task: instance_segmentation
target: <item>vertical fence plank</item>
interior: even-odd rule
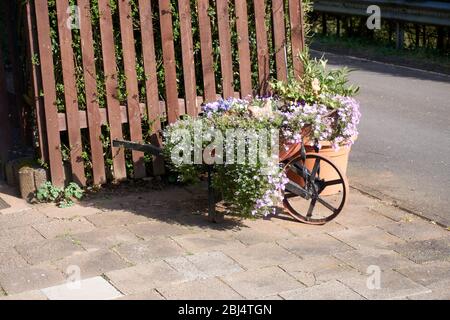
[[[28,43],[27,47],[28,51],[28,57],[31,68],[31,83],[33,87],[33,95],[35,118],[37,129],[37,141],[39,145],[38,151],[38,155],[41,161],[45,163],[49,161],[48,151],[47,136],[45,124],[45,112],[42,100],[39,95],[39,88],[42,88],[41,76],[39,67],[32,61],[33,57],[38,56],[38,45],[36,27],[36,23],[34,17],[35,10],[29,1],[25,4],[26,16],[27,38]]]
[[[287,63],[286,40],[286,32],[284,10],[284,0],[272,0],[273,22],[274,43],[275,49],[276,68],[277,74],[277,79],[283,81],[287,81]]]
[[[52,46],[50,36],[50,31],[48,7],[46,1],[35,1],[35,9],[37,25],[37,29],[39,37],[39,56],[42,73],[42,87],[44,98],[44,102],[47,138],[51,179],[54,185],[60,187],[64,186],[64,172],[60,144],[60,134],[58,124],[58,114],[56,106],[56,93],[54,72],[53,63]]]
[[[247,1],[239,0],[235,0],[236,20],[236,25],[238,36],[239,65],[240,80],[241,86],[241,97],[246,97],[252,94],[251,64],[249,40],[248,19]]]
[[[179,117],[179,110],[178,93],[177,82],[176,67],[174,43],[173,28],[171,5],[170,0],[160,0],[159,3],[160,23],[162,32],[161,36],[162,40],[163,57],[165,74],[166,96],[166,105],[169,124],[175,122]]]
[[[101,119],[98,101],[97,90],[95,62],[95,57],[93,43],[92,27],[91,22],[90,5],[89,0],[78,0],[78,4],[80,9],[80,33],[82,52],[82,58],[85,86],[87,110],[88,126],[89,136],[90,140],[93,175],[94,184],[102,184],[106,182],[105,168],[103,150],[103,146],[101,140]]]
[[[139,0],[140,19],[141,27],[142,46],[145,72],[146,76],[146,88],[147,110],[148,119],[152,124],[153,135],[151,137],[151,143],[157,146],[161,146],[161,142],[158,133],[161,129],[161,117],[159,105],[159,97],[157,73],[156,58],[155,52],[154,35],[151,1],[147,0]],[[153,175],[162,175],[165,171],[163,157],[154,157],[153,164]]]
[[[220,47],[221,66],[223,83],[223,98],[234,97],[233,77],[233,69],[231,41],[229,11],[228,0],[216,0],[217,6],[217,14],[219,35]]]
[[[202,66],[204,86],[204,94],[206,102],[216,100],[216,87],[214,67],[212,43],[211,24],[210,18],[208,13],[209,7],[209,0],[198,0],[198,14],[199,22],[200,40],[201,50]]]
[[[180,26],[182,49],[183,69],[186,105],[187,113],[191,116],[198,116],[197,99],[197,91],[195,69],[195,63],[193,49],[192,24],[191,16],[190,1],[178,1],[180,21]]]
[[[265,94],[268,89],[268,84],[270,73],[268,41],[267,31],[265,22],[266,18],[266,9],[265,0],[254,0],[254,5],[256,28],[257,43],[258,57],[258,63],[259,85],[260,94]]]
[[[305,45],[305,36],[304,34],[302,2],[301,0],[289,0],[290,23],[291,27],[291,40],[292,44],[293,64],[293,72],[295,77],[300,77],[303,73],[303,65],[299,56],[300,53],[304,51]]]
[[[109,6],[109,0],[99,0],[98,4],[100,15],[100,28],[103,64],[103,68],[105,79],[105,87],[107,107],[107,113],[110,131],[110,140],[123,139],[123,134],[121,118],[120,101],[116,98],[118,85],[117,78],[117,65],[116,61],[114,39],[113,35],[111,10]],[[116,148],[112,147],[113,175],[115,180],[120,181],[126,179],[127,175],[126,170],[124,150],[121,148]]]
[[[129,0],[119,0],[119,12],[121,36],[123,53],[124,69],[126,80],[127,104],[130,134],[131,140],[138,142],[142,142],[141,110],[139,104],[139,93],[136,69],[136,57],[131,8]],[[141,152],[133,151],[132,154],[134,169],[134,178],[142,178],[146,176],[146,173],[144,161],[144,154]]]
[[[72,171],[72,177],[75,182],[83,186],[86,185],[86,181],[84,169],[84,163],[82,157],[82,146],[78,106],[78,99],[76,85],[74,59],[72,47],[72,32],[67,25],[71,13],[67,12],[69,7],[69,0],[57,0],[56,3],[57,10],[58,26],[62,71],[64,86],[64,93],[68,131],[70,156],[70,160]]]

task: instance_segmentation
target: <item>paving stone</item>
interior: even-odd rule
[[[0,300],[47,300],[47,297],[39,290],[31,290],[33,291],[29,291],[21,293],[11,295],[2,297],[0,297]]]
[[[287,240],[278,241],[278,245],[279,244],[286,249],[295,254],[302,257],[310,256],[314,256],[329,255],[335,252],[347,251],[352,249],[351,247],[330,236],[326,234],[318,234],[316,235],[306,235]]]
[[[171,284],[172,283],[180,283],[186,281],[186,278],[163,261],[159,261],[148,264],[143,264],[136,266],[106,273],[106,276],[115,287],[125,294],[131,294],[146,291],[158,287]]]
[[[311,256],[301,260],[297,260],[296,262],[285,264],[283,264],[279,267],[302,283],[309,287],[325,282],[351,276],[357,273],[357,271],[341,261],[331,256]]]
[[[330,233],[330,235],[336,238],[352,247],[356,249],[365,247],[370,248],[378,248],[383,249],[387,248],[391,245],[395,245],[404,243],[405,241],[386,232],[377,227],[373,226],[367,226],[363,227],[353,228],[346,230]]]
[[[26,210],[28,211],[9,213],[11,214],[4,214],[0,215],[0,232],[6,229],[10,229],[20,227],[30,226],[33,224],[38,224],[45,223],[51,221],[46,216],[34,210]]]
[[[0,285],[9,295],[43,288],[58,284],[63,283],[65,280],[61,272],[57,270],[54,267],[47,264],[41,264],[39,265],[26,267],[9,270],[5,272],[0,272]]]
[[[107,211],[88,216],[87,219],[95,225],[99,227],[107,227],[123,225],[130,225],[149,221],[149,218],[129,212],[125,211]]]
[[[51,222],[42,224],[34,225],[33,226],[36,230],[42,234],[45,238],[50,239],[55,238],[59,236],[64,236],[78,233],[87,232],[94,230],[95,226],[83,218],[75,218],[71,220],[55,220]]]
[[[278,216],[272,219],[276,224],[288,230],[292,234],[296,236],[303,236],[308,234],[310,235],[314,234],[327,233],[339,231],[347,229],[346,227],[334,221],[332,221],[326,224],[321,226],[309,225],[298,222],[289,216],[284,215],[282,216]]]
[[[167,300],[235,300],[242,299],[242,297],[232,289],[217,278],[209,278],[200,280],[192,281],[174,285],[157,288],[157,289]]]
[[[130,265],[123,260],[115,253],[106,249],[99,249],[101,250],[86,252],[80,252],[52,263],[65,274],[69,276],[73,273],[73,267],[78,267],[80,272],[80,278],[84,279],[98,276],[110,271],[122,269],[129,267]]]
[[[193,253],[205,252],[206,251],[220,250],[223,248],[232,248],[230,247],[244,248],[245,246],[239,241],[234,238],[228,234],[214,233],[211,234],[207,233],[197,233],[191,234],[171,237],[188,252]]]
[[[299,258],[285,249],[274,243],[261,243],[244,248],[224,249],[225,253],[236,261],[242,266],[247,269],[255,269],[283,264],[300,260]]]
[[[245,220],[245,227],[239,228],[241,229],[232,233],[234,238],[238,240],[247,245],[251,245],[261,243],[271,242],[279,240],[292,238],[294,235],[287,229],[282,227],[271,221],[263,220]]]
[[[402,255],[415,262],[420,263],[439,260],[444,261],[450,261],[450,242],[448,237],[443,237],[445,238],[410,242],[402,245],[392,246],[392,249],[396,251]]]
[[[408,297],[409,300],[450,300],[450,279],[447,278],[429,285],[427,287],[432,291],[426,293],[413,295]]]
[[[300,289],[279,294],[286,300],[360,300],[364,299],[363,297],[346,286],[336,280],[332,280],[315,286]]]
[[[184,276],[187,280],[191,281],[192,280],[203,279],[208,277],[208,275],[196,267],[191,261],[186,258],[186,256],[181,256],[177,257],[170,257],[163,260],[167,263],[174,269]]]
[[[14,248],[10,247],[8,248],[0,248],[0,271],[6,271],[6,270],[18,268],[23,267],[27,265],[27,263],[18,253]]]
[[[207,252],[205,253],[200,253],[186,256],[187,259],[194,264],[194,266],[198,269],[203,273],[210,277],[224,275],[242,271],[245,270],[239,266],[236,262],[222,252]]]
[[[253,299],[277,294],[283,292],[298,289],[304,287],[302,284],[277,267],[270,267],[262,269],[235,273],[222,278],[224,281],[242,296],[248,299]]]
[[[72,236],[75,241],[80,243],[82,246],[88,250],[95,250],[103,248],[111,248],[120,244],[127,243],[137,242],[139,239],[132,233],[123,226],[115,226],[113,227],[101,228],[94,230],[90,232],[83,233],[79,233]]]
[[[25,244],[16,246],[16,250],[31,264],[37,264],[41,262],[48,261],[54,261],[71,255],[75,253],[84,251],[81,247],[74,243],[71,239],[67,238],[58,238],[50,240],[45,240],[29,244]]]
[[[371,300],[398,299],[402,299],[412,295],[430,292],[430,289],[416,283],[404,276],[394,271],[388,270],[390,271],[383,271],[380,276],[380,289],[373,288],[368,286],[368,282],[371,283],[370,280],[369,275],[362,275],[359,277],[342,278],[340,281],[364,297]]]
[[[42,235],[30,226],[22,227],[1,230],[0,235],[0,248],[13,247],[13,246],[37,242],[44,239]]]
[[[125,295],[115,300],[161,300],[165,300],[164,297],[155,290],[149,290],[147,291],[129,295]]]
[[[127,227],[131,232],[142,238],[147,240],[152,238],[166,236],[174,236],[191,233],[193,231],[189,229],[180,225],[163,222],[155,221],[150,222],[132,225]]]
[[[414,262],[402,256],[396,252],[391,250],[381,249],[377,249],[365,248],[363,249],[355,250],[344,252],[335,253],[334,256],[363,273],[364,274],[366,273],[369,266],[376,266],[383,270],[387,270],[400,268],[414,266],[415,264]]]
[[[418,241],[425,240],[436,239],[448,236],[450,242],[450,232],[436,225],[420,220],[414,220],[416,221],[406,222],[391,223],[384,226],[381,228],[392,234],[407,241]]]
[[[48,298],[50,300],[108,300],[115,299],[123,295],[102,277],[95,277],[75,282],[47,288],[41,290]]]
[[[155,238],[151,240],[147,241],[141,241],[133,243],[126,244],[122,244],[114,248],[117,253],[127,261],[128,261],[134,264],[139,264],[152,262],[158,260],[169,257],[177,256],[185,254],[185,252],[176,242],[169,238],[164,238]]]
[[[348,228],[368,226],[381,226],[393,222],[393,220],[386,217],[374,211],[366,205],[350,205],[346,205],[345,210],[337,217],[335,221],[340,224]]]
[[[45,215],[50,218],[65,219],[72,219],[78,217],[83,217],[96,214],[102,210],[94,207],[87,207],[76,204],[68,208],[60,208],[55,205],[51,204],[46,204],[44,205],[40,205],[36,207],[37,210]]]
[[[450,279],[450,262],[446,261],[435,261],[425,264],[415,265],[408,267],[396,269],[397,271],[415,282],[428,287],[429,286],[435,283],[437,283],[443,280]],[[450,285],[448,288],[450,292]]]

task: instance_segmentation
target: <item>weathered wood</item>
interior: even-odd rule
[[[56,96],[54,70],[53,63],[52,46],[50,38],[50,31],[48,5],[46,1],[35,1],[35,5],[37,30],[39,35],[39,55],[42,77],[42,85],[45,113],[45,118],[49,158],[49,164],[52,182],[56,186],[60,187],[64,186],[65,177],[63,167],[60,143],[60,137],[58,125],[58,115],[56,105]]]
[[[285,25],[284,4],[284,0],[272,0],[273,22],[273,33],[274,39],[277,79],[282,81],[286,81],[288,76],[287,69],[287,63],[286,40]]]
[[[117,66],[115,54],[114,39],[113,35],[111,10],[109,6],[109,0],[99,0],[98,4],[100,15],[100,20],[99,22],[102,46],[103,68],[105,79],[105,88],[107,108],[107,114],[111,140],[122,139],[123,135],[121,114],[120,101],[116,98],[118,85],[117,78]],[[116,181],[120,181],[126,179],[127,175],[125,161],[125,155],[123,149],[112,147],[113,176]]]
[[[159,107],[159,97],[157,73],[154,39],[153,19],[152,6],[151,1],[147,0],[139,0],[141,30],[142,44],[144,64],[144,68],[146,76],[146,90],[147,116],[148,120],[152,125],[151,129],[153,133],[150,139],[153,145],[160,146],[162,142],[158,133],[161,129],[161,111]],[[163,158],[159,156],[153,158],[153,175],[161,175],[165,173],[165,168]]]
[[[211,23],[210,18],[208,13],[209,7],[209,0],[198,0],[198,13],[201,49],[202,65],[205,101],[212,101],[216,100],[216,84],[215,77],[214,64],[212,52],[212,44]]]
[[[190,5],[190,1],[178,1],[180,21],[180,26],[182,50],[183,68],[186,103],[186,108],[187,114],[194,117],[198,115],[199,111],[197,107],[197,91],[195,69],[195,62],[193,48],[192,23]]]
[[[295,77],[300,77],[303,73],[303,65],[300,58],[300,53],[304,51],[305,45],[305,39],[303,23],[303,15],[302,4],[301,0],[289,0],[290,26],[291,24],[291,37],[293,60],[293,72]]]
[[[39,159],[44,163],[48,163],[49,159],[48,150],[47,135],[45,123],[45,113],[43,101],[39,94],[39,91],[42,86],[42,82],[41,71],[38,65],[33,61],[33,57],[39,56],[38,42],[38,38],[36,29],[35,12],[34,8],[29,1],[25,5],[26,15],[27,43],[28,56],[31,72],[30,77],[32,88],[32,95],[36,126],[37,134],[37,141],[39,146],[37,150]]]
[[[101,139],[101,120],[98,101],[96,77],[95,58],[93,43],[93,38],[91,21],[90,6],[89,0],[79,0],[78,3],[80,10],[80,32],[84,78],[85,84],[86,102],[89,137],[91,150],[91,156],[93,175],[93,180],[94,184],[102,184],[106,182],[105,165],[103,153],[103,147]]]
[[[222,78],[223,98],[225,99],[231,97],[233,97],[234,93],[233,80],[233,67],[231,42],[230,23],[228,0],[216,0],[217,8],[217,14],[219,35]]]
[[[161,36],[162,40],[163,61],[164,65],[165,75],[166,97],[167,115],[169,123],[172,123],[178,120],[180,115],[178,107],[178,94],[176,70],[175,52],[174,45],[173,26],[171,6],[170,0],[159,0],[160,26],[163,31]]]
[[[127,103],[129,118],[129,126],[130,136],[133,141],[142,142],[143,137],[142,132],[142,124],[141,115],[139,107],[139,93],[136,69],[136,59],[135,44],[133,32],[133,24],[131,10],[131,6],[128,0],[119,1],[119,15],[122,46],[124,67],[124,71],[126,79]],[[133,165],[134,171],[134,178],[142,178],[146,176],[146,172],[144,160],[144,154],[140,152],[132,152]]]
[[[78,99],[76,85],[74,59],[72,47],[72,32],[66,25],[71,13],[66,11],[69,6],[69,0],[56,0],[58,24],[58,30],[59,36],[62,71],[64,86],[65,107],[66,111],[68,131],[70,160],[72,171],[72,179],[77,183],[83,186],[87,185],[84,169],[84,162],[82,156],[82,145],[78,109]]]
[[[251,63],[250,50],[249,40],[248,19],[248,14],[247,5],[246,1],[239,0],[235,0],[236,20],[236,25],[238,36],[239,65],[240,80],[241,88],[241,97],[245,98],[246,97],[252,95]]]
[[[257,44],[258,58],[258,67],[259,81],[258,85],[260,94],[266,94],[268,90],[268,83],[270,75],[269,55],[268,44],[268,38],[265,20],[266,18],[266,7],[265,0],[254,0],[254,7],[255,15]]]

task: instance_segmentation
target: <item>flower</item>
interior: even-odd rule
[[[321,87],[319,79],[315,78],[314,78],[311,84],[312,88],[312,89],[316,95],[317,94],[320,92],[321,88]]]

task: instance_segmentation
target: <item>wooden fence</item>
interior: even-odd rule
[[[108,141],[126,138],[136,141],[143,141],[143,118],[150,119],[150,141],[157,144],[160,140],[158,132],[164,124],[175,122],[182,114],[197,115],[203,102],[214,100],[218,97],[245,96],[257,93],[266,93],[268,80],[273,76],[285,81],[290,75],[299,76],[303,69],[298,54],[304,48],[303,19],[301,0],[190,0],[134,0],[135,6],[130,5],[129,0],[117,0],[116,14],[112,14],[111,0],[53,0],[56,8],[49,9],[49,0],[34,0],[27,3],[30,56],[33,60],[33,79],[40,149],[42,158],[49,166],[52,182],[59,187],[69,180],[84,185],[88,183],[103,184],[109,179],[122,180],[127,177],[127,152],[114,148],[110,149],[111,159],[107,160]],[[142,152],[131,152],[128,159],[132,166],[133,177],[142,178],[148,173]],[[64,110],[57,107],[58,94],[57,65],[61,65]],[[122,70],[126,96],[122,101],[116,96],[121,81],[117,70]],[[153,159],[152,168],[154,174],[163,173],[162,159]],[[81,55],[79,63],[74,52],[75,35],[81,39]],[[86,106],[81,105],[77,70],[81,70],[82,86]],[[144,86],[137,75],[137,63],[141,59],[145,75]],[[74,10],[69,5],[78,5],[79,20],[73,21]],[[157,69],[162,70],[164,84],[159,86]],[[62,144],[67,139],[68,155],[63,155]],[[57,39],[51,21],[57,19]],[[99,106],[100,92],[104,92],[104,104]],[[75,30],[68,27],[71,22],[79,22]],[[251,38],[256,38],[256,52],[252,47]],[[98,28],[92,26],[95,16],[99,21]],[[119,57],[116,49],[118,41],[122,49]],[[217,24],[217,33],[212,28],[212,18]],[[104,80],[100,89],[98,84],[99,74]],[[220,59],[215,60],[215,52],[219,52]],[[114,33],[115,23],[121,27]],[[51,9],[56,11],[56,17],[52,15]],[[198,35],[198,40],[194,41],[194,33]],[[251,74],[256,74],[256,84]],[[100,55],[95,51],[101,46]],[[175,43],[175,35],[181,39]],[[272,75],[271,66],[276,66]],[[156,47],[161,48],[161,53],[157,52]],[[86,162],[91,162],[87,170]],[[195,67],[201,64],[200,71]]]

